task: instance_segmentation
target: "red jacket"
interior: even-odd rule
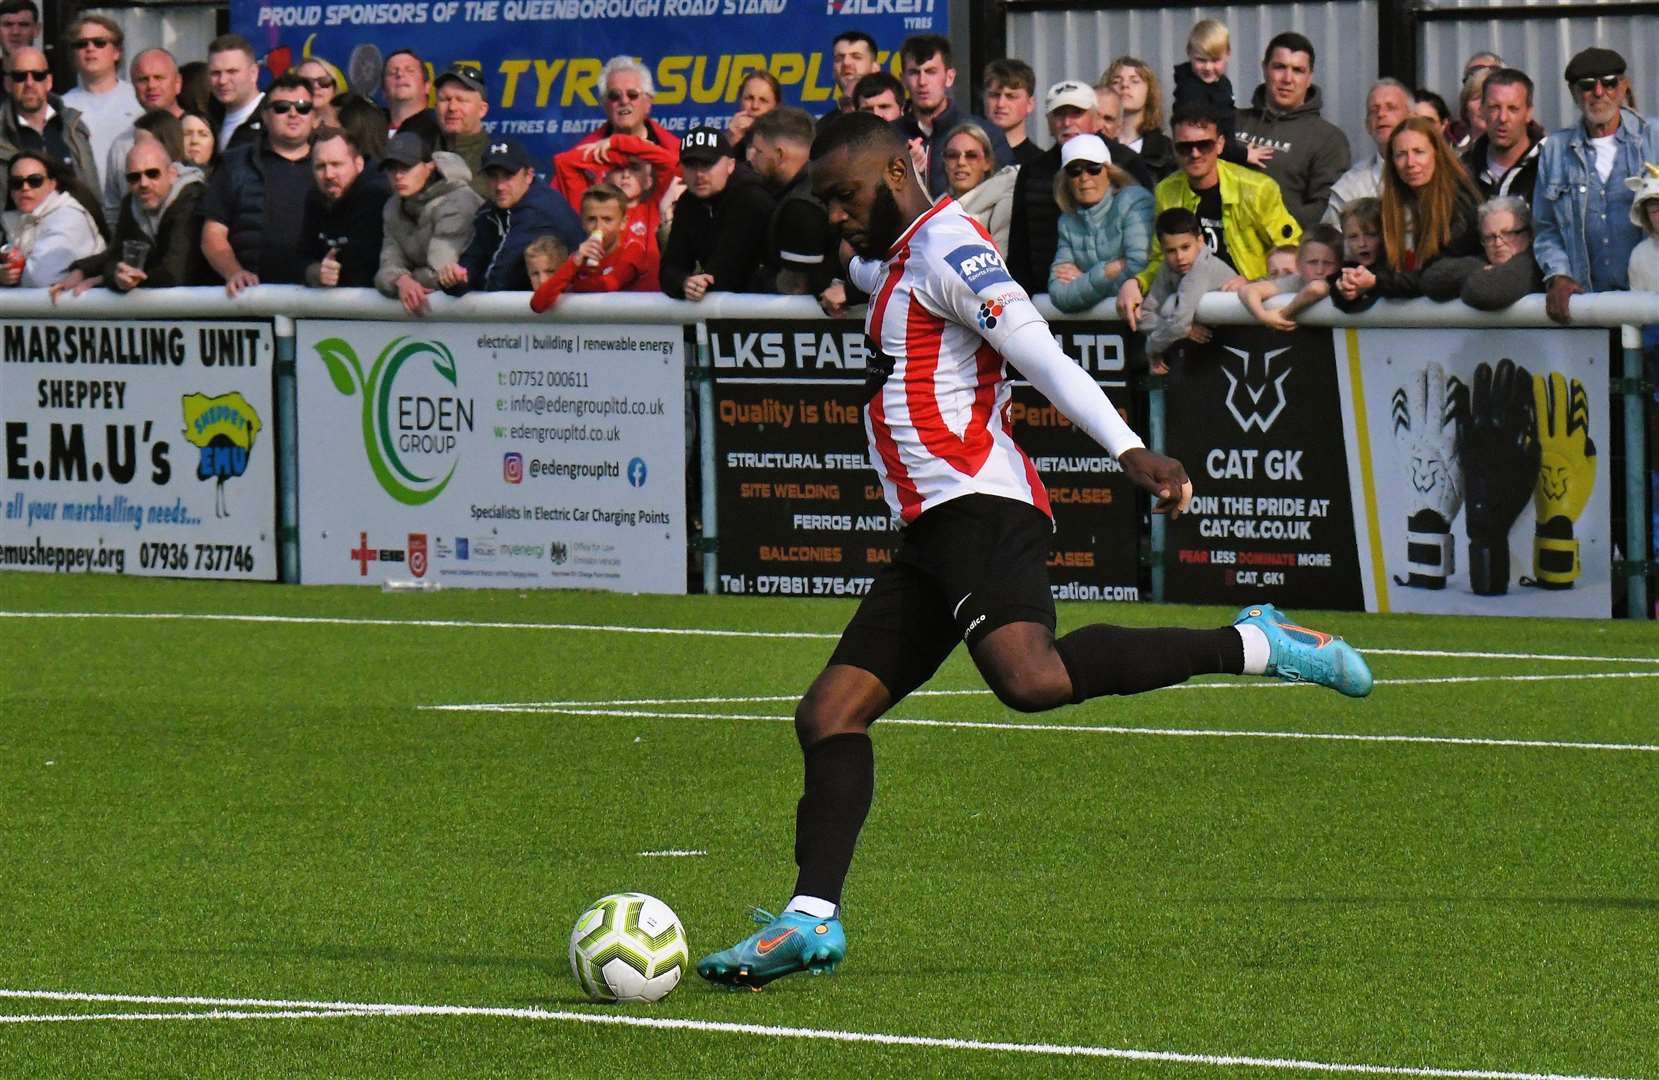
[[[654,190],[641,196],[658,202],[670,183],[680,174],[679,157],[679,139],[653,120],[646,120],[652,138],[646,139],[623,134],[610,134],[608,124],[585,137],[571,148],[554,156],[552,185],[579,211],[581,195],[607,171],[619,163],[617,156],[640,159],[655,167]],[[606,138],[610,139],[613,159],[610,163],[585,160],[581,148]]]
[[[655,278],[655,268],[650,266],[644,246],[632,240],[626,240],[607,254],[598,266],[589,266],[573,253],[554,273],[535,290],[531,300],[531,309],[540,314],[551,307],[564,292],[599,293],[622,291],[647,291],[646,280]],[[652,284],[648,291],[657,291],[657,286]]]

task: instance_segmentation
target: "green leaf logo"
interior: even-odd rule
[[[340,338],[328,338],[314,345],[337,391],[349,397],[362,393],[361,421],[366,457],[378,482],[391,497],[406,505],[421,505],[436,499],[448,485],[460,461],[452,460],[441,479],[415,471],[405,462],[398,448],[398,432],[394,423],[395,388],[400,373],[410,361],[427,359],[434,374],[458,389],[457,364],[451,351],[440,342],[412,341],[400,335],[383,348],[366,375],[352,345]],[[470,404],[460,411],[470,430]]]

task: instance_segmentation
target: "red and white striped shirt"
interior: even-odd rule
[[[1001,344],[1019,328],[1043,319],[1023,289],[1011,279],[989,233],[948,197],[920,216],[898,240],[883,261],[854,259],[849,266],[850,280],[871,296],[865,330],[882,357],[871,357],[871,367],[891,361],[893,370],[869,401],[865,418],[871,461],[880,476],[888,504],[907,525],[928,509],[966,494],[989,494],[1026,502],[1052,516],[1046,490],[1030,460],[1013,440],[1008,414],[1011,394]]]

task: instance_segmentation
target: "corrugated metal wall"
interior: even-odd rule
[[[1378,38],[1378,4],[1373,0],[1330,0],[1326,2],[1249,5],[1236,8],[1168,5],[1116,10],[1010,10],[1007,20],[1008,56],[1027,60],[1036,71],[1039,90],[1066,77],[1095,83],[1112,59],[1127,52],[1150,63],[1162,81],[1167,116],[1172,68],[1185,60],[1185,41],[1192,24],[1206,17],[1223,18],[1229,26],[1234,51],[1228,74],[1241,104],[1247,105],[1260,78],[1260,59],[1267,41],[1280,31],[1294,29],[1311,39],[1317,52],[1315,78],[1324,98],[1323,118],[1345,130],[1357,160],[1373,152],[1363,124],[1365,93],[1377,74]],[[1034,118],[1033,135],[1042,146],[1051,142],[1040,118]]]
[[[1541,124],[1552,130],[1574,123],[1577,111],[1562,77],[1567,61],[1579,50],[1594,45],[1615,49],[1626,59],[1636,100],[1644,114],[1659,111],[1659,21],[1652,15],[1594,14],[1600,0],[1577,0],[1583,13],[1564,18],[1553,15],[1532,19],[1514,18],[1513,12],[1531,5],[1525,0],[1494,5],[1490,0],[1440,0],[1436,7],[1469,10],[1470,18],[1424,20],[1418,34],[1420,69],[1426,86],[1457,88],[1465,59],[1473,52],[1488,48],[1502,55],[1507,63],[1528,73],[1536,83],[1535,112]],[[1480,10],[1500,7],[1511,14],[1503,19],[1483,16]]]

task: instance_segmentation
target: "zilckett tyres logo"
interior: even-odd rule
[[[329,338],[314,345],[336,389],[347,398],[362,393],[361,422],[366,458],[379,484],[393,499],[410,506],[431,502],[447,487],[460,461],[464,436],[474,431],[474,400],[459,395],[456,358],[443,343],[397,337],[381,350],[366,374],[351,344],[339,338]]]

